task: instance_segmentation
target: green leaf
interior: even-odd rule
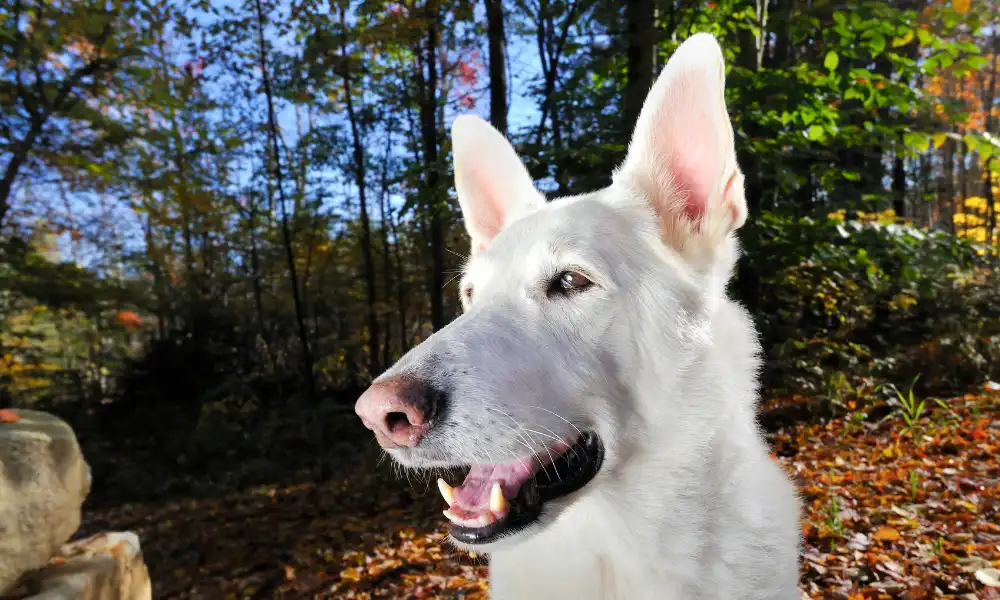
[[[822,126],[818,124],[814,124],[809,127],[807,131],[807,139],[814,141],[818,141],[822,140],[825,136],[825,130]]]
[[[826,55],[824,62],[824,67],[831,71],[835,71],[839,63],[839,55],[834,51],[829,51]]]
[[[927,134],[916,132],[906,132],[904,135],[904,144],[915,149],[918,152],[925,152],[929,149],[931,140]]]
[[[885,37],[880,34],[873,36],[869,43],[869,47],[871,51],[873,58],[877,56],[882,53],[885,49],[886,45],[886,41]]]

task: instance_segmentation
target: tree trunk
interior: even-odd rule
[[[255,202],[248,211],[248,231],[250,239],[250,257],[251,279],[258,333],[269,349],[269,336],[266,327],[266,322],[264,314],[261,284],[260,283],[260,266],[259,253],[257,245],[256,226],[256,213],[257,206]]]
[[[16,144],[13,154],[5,170],[3,178],[0,182],[0,225],[2,225],[10,206],[10,198],[17,175],[27,158],[37,138],[41,134],[42,122],[32,118],[31,127],[22,140]]]
[[[627,24],[627,52],[626,59],[627,77],[624,102],[624,124],[625,140],[629,137],[633,130],[646,97],[652,85],[654,73],[655,37],[655,0],[628,0],[625,9]]]
[[[763,193],[761,165],[749,144],[744,143],[744,147],[737,149],[738,157],[744,176],[745,198],[749,215],[754,218],[758,216],[762,203]],[[741,47],[738,59],[742,67],[758,72],[762,67],[763,51],[766,38],[767,13],[768,6],[766,0],[756,0],[759,34],[757,35],[745,30],[741,36]],[[759,306],[760,276],[750,256],[742,256],[737,266],[738,297],[747,310],[755,317]],[[747,121],[743,123],[744,132],[751,141],[756,136],[758,128],[755,122]],[[744,229],[744,236],[753,235],[753,218]]]
[[[368,365],[369,375],[373,378],[378,376],[381,372],[379,352],[380,334],[376,306],[377,298],[375,269],[372,248],[371,231],[366,190],[366,161],[362,137],[352,97],[352,85],[349,61],[345,61],[343,67],[343,79],[345,91],[345,102],[352,136],[355,182],[359,195],[360,217],[362,233],[361,241],[363,261],[363,273],[367,294],[366,311],[368,331]],[[346,48],[342,46],[342,56],[348,57]],[[344,14],[341,10],[341,25],[344,26]]]
[[[445,282],[444,231],[442,199],[440,192],[439,140],[437,119],[438,79],[439,9],[439,0],[427,0],[425,15],[427,27],[423,57],[424,69],[419,69],[418,84],[421,94],[419,111],[425,175],[423,192],[425,208],[428,216],[431,268],[429,294],[430,298],[432,327],[436,331],[445,326],[443,297]]]
[[[578,0],[571,2],[565,14],[561,31],[557,34],[555,30],[555,23],[550,12],[550,6],[547,0],[540,0],[536,26],[537,30],[536,39],[543,79],[543,95],[536,140],[536,145],[541,145],[546,122],[553,111],[554,97],[562,54],[571,28],[578,16],[577,11],[579,4]]]
[[[543,81],[543,96],[538,128],[536,134],[536,145],[541,146],[543,140],[546,120],[551,123],[552,133],[551,153],[555,155],[554,164],[554,178],[558,186],[557,193],[562,194],[568,193],[568,174],[565,160],[560,153],[564,146],[562,135],[562,123],[555,97],[560,65],[571,28],[581,14],[579,0],[573,0],[565,11],[558,31],[555,17],[556,13],[548,0],[540,0],[538,7],[536,40]]]
[[[953,215],[955,214],[954,160],[956,143],[954,139],[948,138],[943,145],[942,176],[941,175],[940,197],[940,213],[947,221],[946,225],[951,233],[956,233]]]
[[[997,219],[996,200],[994,196],[991,163],[996,157],[992,156],[983,162],[983,195],[987,202],[987,243],[992,245],[993,236],[997,229]],[[995,18],[992,24],[992,33],[990,39],[991,50],[990,61],[991,67],[990,82],[983,100],[983,107],[993,107],[996,101],[998,53],[1000,53],[1000,34],[998,34],[998,24]],[[994,125],[993,110],[986,110],[984,128],[985,132],[992,132]],[[997,14],[996,6],[997,2],[991,2],[993,16]]]
[[[408,330],[406,296],[406,290],[404,276],[404,271],[400,248],[400,241],[396,225],[396,221],[390,210],[388,214],[394,240],[393,247],[393,251],[396,274],[396,288],[397,304],[399,308],[398,314],[400,334],[400,353],[405,354],[410,348],[410,338],[407,332]]]
[[[279,199],[280,219],[284,249],[289,273],[298,335],[303,357],[303,374],[309,399],[314,403],[318,402],[313,367],[312,355],[303,313],[303,306],[300,294],[297,271],[287,212],[287,202],[284,189],[284,179],[280,157],[279,137],[267,60],[267,53],[264,35],[264,13],[260,0],[255,0],[257,28],[262,84],[267,104],[269,149],[271,156],[270,166],[274,177]],[[321,455],[324,478],[330,475],[328,463]],[[326,448],[326,431],[323,427],[320,441],[324,455]]]
[[[386,150],[380,184],[379,212],[383,270],[383,292],[389,304],[392,291],[392,259],[390,250],[389,229],[388,189],[392,139],[393,120],[391,116],[387,128]],[[387,367],[392,363],[392,337],[391,310],[387,310],[385,318],[385,328],[382,364]],[[398,310],[404,310],[401,305]]]
[[[906,217],[906,186],[905,167],[903,150],[904,146],[903,141],[903,135],[901,132],[897,137],[896,148],[894,153],[892,173],[892,183],[891,187],[892,191],[893,207],[897,217],[902,219]]]
[[[484,0],[486,9],[489,56],[490,94],[490,117],[492,125],[501,133],[507,135],[508,129],[507,83],[505,53],[506,55],[506,40],[504,28],[504,17],[502,0]]]

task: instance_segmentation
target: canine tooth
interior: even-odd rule
[[[502,514],[507,512],[509,508],[509,503],[503,494],[499,481],[495,481],[491,490],[490,501],[489,507],[492,512]]]
[[[454,503],[455,499],[454,488],[441,478],[440,477],[437,481],[440,493],[448,504],[450,506]]]

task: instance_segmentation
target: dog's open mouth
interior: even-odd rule
[[[579,490],[597,474],[603,462],[604,449],[600,439],[594,432],[584,432],[571,443],[561,442],[551,447],[541,458],[527,459],[505,464],[473,466],[462,484],[453,488],[442,479],[437,480],[440,490],[449,507],[444,513],[450,522],[449,531],[454,540],[467,544],[487,544],[525,528],[539,518],[544,503]]]

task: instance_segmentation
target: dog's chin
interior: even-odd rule
[[[470,471],[464,484],[453,488],[441,479],[438,484],[449,506],[444,515],[449,519],[449,538],[452,544],[464,550],[486,553],[513,546],[538,533],[578,499],[602,468],[605,458],[605,448],[601,437],[596,432],[586,431],[572,439],[564,441],[559,452],[548,449],[553,458],[548,462],[528,467],[525,460],[518,461],[518,465],[479,465],[465,468]],[[454,469],[461,465],[433,460],[428,454],[392,453],[404,467],[415,468],[432,467]],[[469,498],[477,498],[478,502],[469,502]]]

